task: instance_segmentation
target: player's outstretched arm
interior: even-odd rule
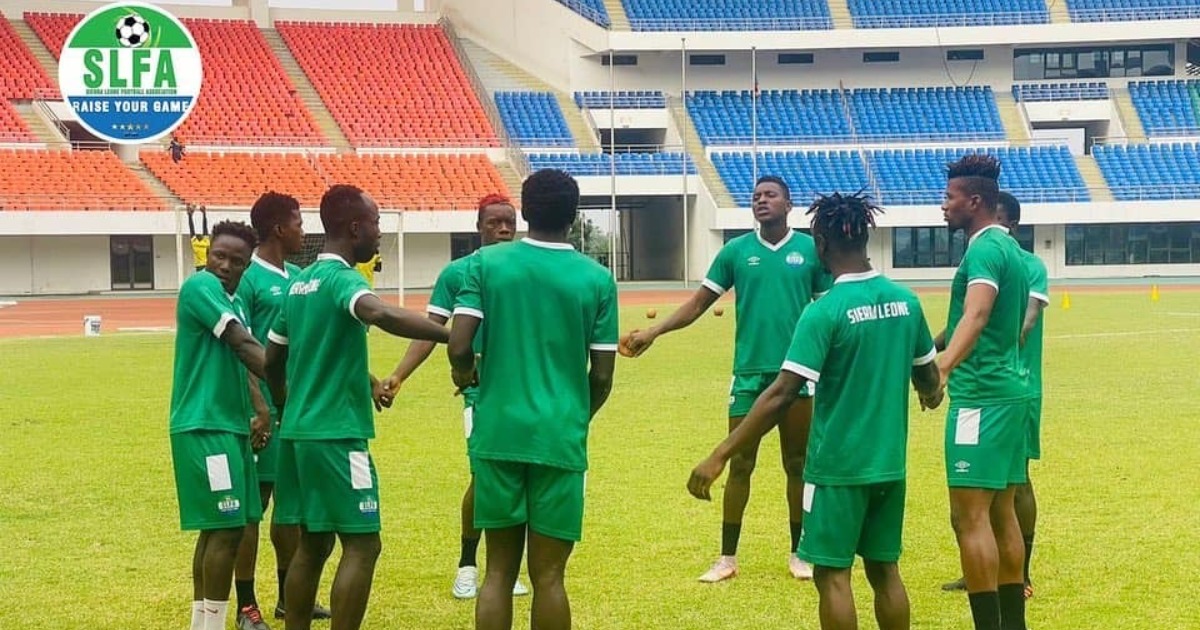
[[[688,491],[698,499],[711,500],[710,490],[712,485],[721,475],[729,459],[778,424],[806,382],[804,377],[782,369],[773,383],[758,397],[750,411],[737,428],[732,432],[715,448],[713,452],[692,471],[688,484]]]
[[[715,292],[707,287],[701,287],[682,305],[660,324],[645,330],[635,330],[628,334],[621,342],[623,354],[634,357],[639,356],[648,349],[659,336],[691,325],[721,297]]]
[[[1046,305],[1044,302],[1037,298],[1031,296],[1028,300],[1020,336],[1020,343],[1023,347],[1028,334],[1036,325]]]
[[[264,348],[254,339],[246,328],[236,321],[232,321],[227,326],[221,337],[222,341],[231,347],[234,352],[251,373],[260,377],[265,377],[265,357]]]
[[[945,328],[934,338],[934,347],[937,352],[942,352],[946,349]]]
[[[253,409],[255,414],[250,426],[252,447],[256,450],[263,449],[270,437],[270,410],[260,388],[258,377],[251,373],[248,378],[249,391]]]
[[[354,303],[355,316],[362,322],[379,328],[395,336],[418,340],[426,340],[443,343],[447,342],[449,335],[445,327],[432,321],[413,311],[389,305],[373,294],[365,294]]]
[[[273,341],[269,341],[265,354],[266,358],[266,379],[275,407],[280,410],[284,405],[287,397],[286,384],[286,366],[289,350],[287,345],[282,345]]]
[[[597,412],[603,407],[611,392],[612,387],[616,353],[612,351],[590,350],[589,388],[590,392],[590,417],[594,418]]]
[[[936,362],[931,361],[923,365],[913,366],[911,374],[911,380],[917,392],[923,410],[928,409],[936,409],[944,399],[944,388]]]
[[[200,205],[200,210],[202,218],[202,236],[206,238],[210,236],[209,234],[207,214],[206,210],[206,206]]]
[[[452,378],[456,386],[461,389],[472,385],[475,380],[475,355],[472,348],[472,342],[481,321],[478,317],[462,313],[454,315],[448,345],[448,355],[452,372]]]
[[[951,371],[969,356],[978,340],[991,314],[998,291],[994,286],[986,283],[975,283],[968,286],[962,317],[944,351],[937,361],[943,378],[947,377]]]

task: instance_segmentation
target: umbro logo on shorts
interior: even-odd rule
[[[969,472],[970,468],[970,463],[964,460],[959,460],[954,466],[957,473],[964,474]]]

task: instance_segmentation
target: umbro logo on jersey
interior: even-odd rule
[[[756,256],[752,256],[747,259],[748,266],[758,266],[761,261],[760,257]]]
[[[271,288],[271,292],[272,296],[276,296],[277,297],[281,295],[282,295],[282,288],[278,286],[272,286]]]
[[[786,260],[786,264],[793,266],[800,266],[804,264],[805,260],[802,254],[798,252],[792,252],[787,255]]]
[[[313,279],[306,282],[299,282],[292,285],[289,291],[290,295],[307,295],[318,291],[321,283],[320,279]]]

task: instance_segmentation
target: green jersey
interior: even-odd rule
[[[237,295],[244,305],[249,317],[255,339],[265,346],[268,341],[268,334],[277,316],[282,309],[291,281],[302,271],[298,266],[285,262],[283,270],[277,267],[259,257],[256,252],[238,285]],[[271,406],[272,398],[265,381],[260,381],[260,389],[267,404]]]
[[[808,446],[804,480],[817,485],[858,485],[896,481],[905,479],[910,381],[913,366],[929,364],[936,357],[933,340],[917,296],[910,290],[873,271],[839,276],[830,291],[801,315],[782,369],[816,382],[813,417]]]
[[[1039,396],[1042,391],[1042,363],[1044,314],[1039,316],[1027,336],[1024,344],[1021,349],[1021,359],[1028,376],[1028,382],[1031,393]],[[1045,305],[1049,304],[1047,271],[1045,265],[1037,255],[1021,249],[1022,258],[1029,285],[1029,297],[1039,301]]]
[[[616,283],[607,269],[565,244],[541,242],[526,238],[517,243],[488,246],[471,256],[464,284],[453,314],[477,317],[487,324],[481,328],[482,357],[478,369],[480,385],[469,448],[471,457],[529,463],[579,471],[587,469],[587,441],[591,415],[589,368],[590,351],[617,351],[618,338],[618,308]]]
[[[1009,404],[1029,399],[1029,391],[1019,353],[1019,337],[1029,293],[1029,285],[1017,243],[1001,225],[990,225],[972,236],[953,280],[948,320],[945,337],[949,344],[963,315],[968,286],[984,283],[998,292],[991,313],[973,350],[951,374],[947,388],[949,395],[956,407]]]
[[[170,428],[172,434],[199,429],[224,431],[248,436],[252,411],[248,386],[248,371],[231,347],[220,339],[230,324],[237,323],[250,330],[243,306],[238,296],[227,294],[218,278],[205,269],[187,279],[182,285],[178,296]]]
[[[283,308],[268,335],[271,342],[289,347],[286,371],[288,390],[288,397],[282,420],[280,437],[293,440],[370,439],[374,437],[374,412],[368,365],[367,327],[353,312],[358,299],[372,294],[364,277],[338,255],[323,253],[294,279]]]
[[[458,297],[464,286],[466,273],[471,259],[475,254],[473,253],[453,261],[446,266],[439,275],[436,281],[427,306],[427,313],[434,314],[450,319]],[[481,335],[477,332],[476,336],[473,342],[473,348],[476,353],[480,352]]]
[[[733,374],[738,375],[778,371],[797,321],[807,305],[828,288],[829,278],[820,265],[813,240],[809,235],[790,230],[788,235],[778,243],[772,245],[763,240],[757,232],[746,234],[731,240],[719,251],[702,285],[720,296],[732,288],[736,291],[736,323],[734,363]]]

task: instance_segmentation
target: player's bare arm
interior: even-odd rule
[[[945,351],[946,347],[945,330],[944,328],[934,339],[934,345],[935,349],[938,353]]]
[[[265,377],[265,356],[263,347],[253,338],[248,330],[238,322],[234,321],[229,323],[221,337],[222,341],[228,345],[251,373],[257,376]]]
[[[411,343],[396,368],[383,382],[386,393],[385,398],[393,399],[401,386],[428,358],[432,353],[436,345],[433,341],[417,340]],[[430,313],[427,319],[443,327],[449,319],[439,314]]]
[[[918,394],[919,400],[923,410],[930,409],[936,409],[944,399],[944,388],[936,362],[932,361],[923,365],[913,367],[911,374],[911,380]]]
[[[368,374],[370,381],[372,394],[372,398],[376,411],[381,411],[386,408],[390,408],[392,404],[393,398],[389,393],[383,382],[372,374]]]
[[[590,350],[589,384],[590,392],[590,417],[594,417],[603,406],[611,393],[616,353],[611,351]]]
[[[693,323],[716,302],[720,296],[707,287],[701,287],[682,305],[676,310],[662,323],[645,330],[633,330],[621,340],[622,355],[635,357],[639,356],[649,348],[658,336],[687,327]]]
[[[963,315],[944,352],[938,357],[937,361],[943,380],[960,364],[969,356],[980,336],[989,318],[998,293],[996,287],[983,283],[975,283],[968,287],[964,305]]]
[[[266,351],[266,380],[276,409],[282,409],[286,401],[287,396],[286,379],[286,366],[288,355],[288,346],[278,344],[273,341],[269,341]]]
[[[448,343],[448,354],[451,366],[452,378],[455,384],[460,390],[475,384],[476,379],[475,366],[475,355],[472,348],[472,341],[480,324],[481,320],[471,315],[459,314],[454,316]]]
[[[271,421],[270,410],[259,386],[259,378],[253,374],[249,374],[248,379],[251,400],[254,411],[254,417],[251,421],[251,441],[253,449],[260,450],[265,446],[270,438],[271,428]]]
[[[393,335],[411,339],[446,343],[449,335],[445,327],[436,323],[413,311],[389,305],[373,294],[368,294],[357,300],[354,307],[356,317],[362,322],[379,328]]]
[[[725,438],[706,459],[701,462],[692,472],[688,484],[688,491],[698,499],[711,500],[710,490],[713,483],[720,477],[728,461],[750,443],[757,440],[779,423],[808,380],[790,371],[780,371],[776,379],[759,397],[738,427]]]
[[[1037,298],[1031,297],[1028,300],[1020,336],[1020,346],[1024,346],[1028,333],[1035,327],[1038,321],[1041,316],[1046,304]]]

